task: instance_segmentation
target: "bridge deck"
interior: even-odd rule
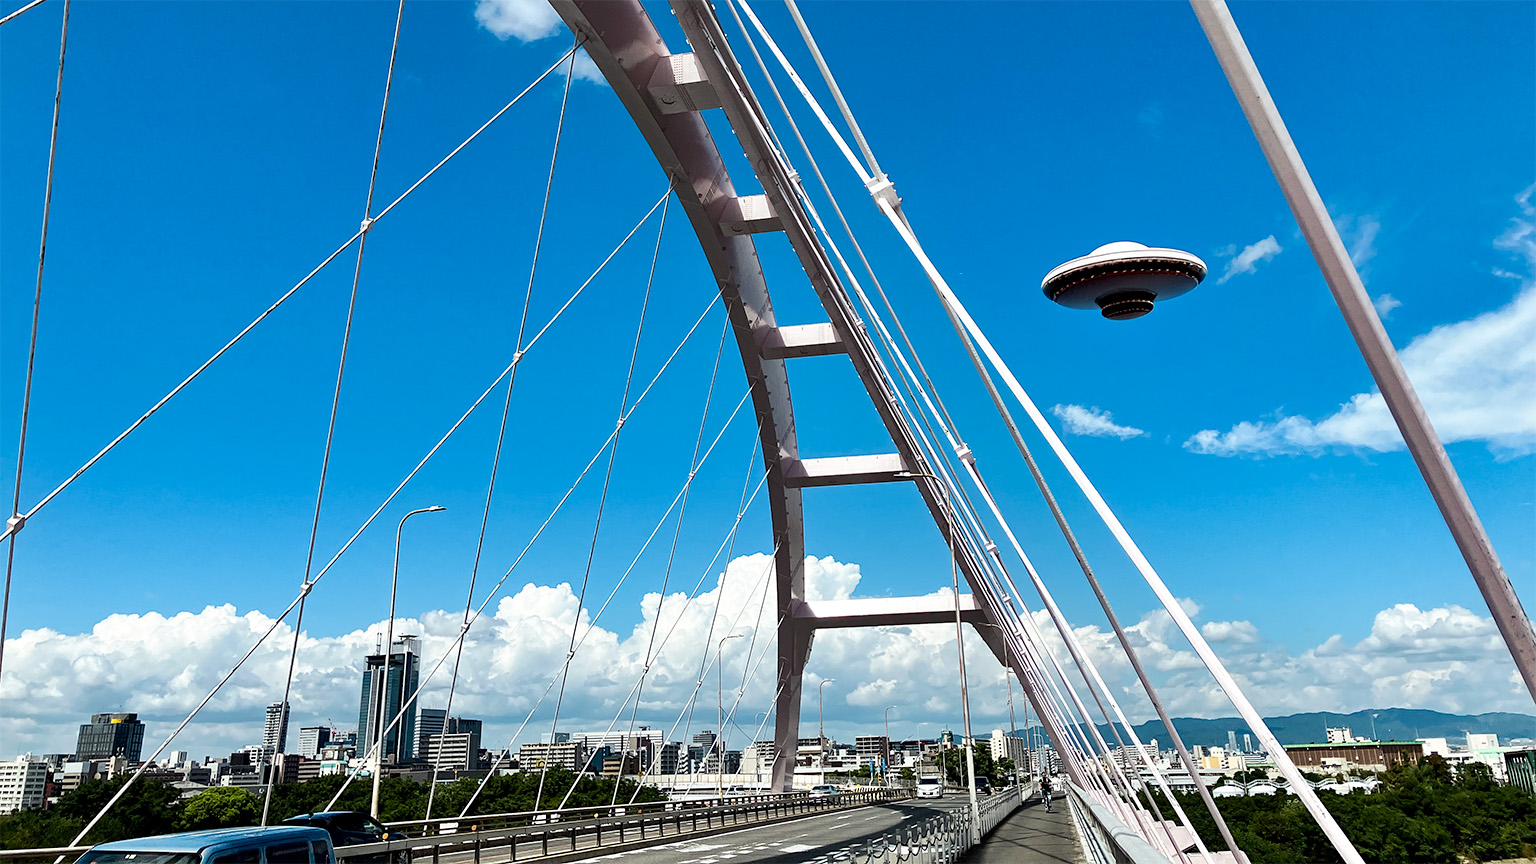
[[[1085,864],[1079,835],[1068,811],[1067,801],[1056,801],[1050,813],[1037,800],[1016,812],[997,826],[978,847],[971,850],[961,859],[964,864]]]

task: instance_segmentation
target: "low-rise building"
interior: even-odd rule
[[[1366,770],[1383,771],[1396,764],[1415,764],[1424,754],[1424,744],[1418,741],[1368,741],[1370,742],[1325,743],[1285,745],[1285,751],[1298,768],[1323,769],[1339,769],[1358,768]]]

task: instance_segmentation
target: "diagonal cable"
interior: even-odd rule
[[[323,270],[369,230],[361,228],[309,272],[144,413],[61,483],[17,519],[10,520],[0,536],[0,540],[9,538],[25,523],[81,477],[188,386]],[[375,216],[371,219],[370,229],[501,117],[568,59],[569,52],[562,56],[469,136]]]
[[[522,351],[530,310],[532,293],[548,214],[556,163],[558,158],[574,70],[575,51],[570,56],[548,173],[517,336],[517,349]],[[491,463],[481,523],[476,545],[465,605],[463,627],[467,631],[471,621],[470,616],[489,517],[508,425],[516,374],[515,368],[508,380],[496,445]],[[445,724],[451,715],[465,640],[459,639],[445,709]],[[432,775],[424,818],[430,819],[435,797],[441,752],[440,747],[437,759],[432,759]]]
[[[346,362],[355,315],[362,263],[367,239],[366,229],[372,224],[371,213],[394,73],[397,59],[404,4],[404,0],[399,0],[375,146],[362,223],[365,233],[359,240],[355,267],[341,344],[339,361],[329,418],[306,558],[304,582],[309,582],[333,443]],[[281,715],[280,732],[285,732],[289,713],[288,703],[302,632],[302,624],[308,592],[301,593],[294,624],[294,635],[282,698],[279,703]],[[267,827],[280,745],[271,756],[260,825]]]
[[[21,417],[12,507],[7,526],[9,532],[3,598],[0,602],[0,675],[3,675],[4,646],[9,614],[9,605],[15,554],[15,533],[26,520],[19,513],[20,497],[36,356],[44,271],[52,197],[70,9],[70,0],[65,0],[62,17],[59,55],[45,186],[42,222]],[[32,6],[27,6],[4,19],[11,19]]]

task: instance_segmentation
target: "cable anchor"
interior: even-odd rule
[[[894,211],[899,208],[901,201],[891,180],[883,172],[866,181],[866,187],[877,206],[884,204]]]

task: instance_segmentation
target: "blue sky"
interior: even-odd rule
[[[805,7],[814,30],[925,245],[1040,404],[1089,421],[1110,414],[1125,436],[1068,435],[1068,443],[1177,595],[1200,606],[1199,621],[1250,623],[1255,638],[1221,647],[1256,680],[1278,664],[1304,684],[1332,636],[1406,667],[1380,671],[1374,696],[1449,710],[1530,709],[1511,686],[1485,608],[1412,463],[1366,405],[1338,413],[1372,383],[1191,13],[1184,4],[816,3]],[[378,3],[75,4],[72,16],[23,508],[36,501],[357,229],[379,115],[394,7]],[[1518,590],[1536,589],[1536,362],[1530,355],[1536,12],[1528,3],[1237,4],[1233,11]],[[31,655],[7,649],[7,693],[27,682],[108,691],[130,710],[146,686],[92,626],[113,615],[196,613],[231,603],[239,615],[280,611],[300,578],[354,255],[349,252],[39,516],[19,538],[10,633],[51,631]],[[510,359],[561,93],[559,76],[546,81],[373,231],[366,258],[317,556],[323,562]],[[483,572],[501,573],[614,425],[653,243],[654,218],[527,358],[519,378]],[[472,1],[407,4],[377,195],[388,202],[553,62],[567,46],[540,6]],[[493,396],[316,590],[304,628],[315,637],[342,639],[384,618],[392,525],[407,508],[444,503],[449,513],[420,517],[408,529],[400,605],[405,617],[462,607],[501,396]],[[0,473],[13,473],[62,3],[45,5],[0,30]],[[1072,619],[1093,626],[1100,618],[922,276],[819,131],[814,149],[1011,519]],[[574,82],[531,319],[536,330],[662,194],[665,178],[607,87]],[[684,481],[719,339],[717,307],[692,338],[622,436],[590,592],[604,597]],[[808,553],[857,566],[859,595],[928,594],[947,583],[945,550],[911,489],[816,490],[806,496]],[[1206,260],[1213,275],[1202,288],[1136,322],[1111,322],[1052,306],[1038,292],[1050,267],[1114,239],[1185,248]],[[890,446],[845,359],[803,359],[790,368],[802,453],[879,453]],[[715,287],[682,220],[669,220],[641,343],[637,379],[647,381],[709,301]],[[753,429],[746,414],[735,419],[694,487],[676,577],[692,582],[729,529],[747,472]],[[581,488],[508,585],[580,585],[602,473]],[[1046,467],[1091,557],[1129,620],[1156,603],[1059,468]],[[16,740],[45,751],[68,743],[48,730],[116,705],[102,692],[0,718]],[[781,239],[761,238],[781,322],[824,318]],[[605,624],[624,633],[641,621],[641,596],[657,590],[666,549],[652,550],[620,591]],[[746,389],[734,346],[727,343],[711,411],[709,438]],[[1469,627],[1474,643],[1393,653],[1426,627]],[[748,514],[736,555],[771,551],[766,512]],[[764,3],[758,13],[808,72],[784,9]],[[254,685],[225,705],[230,723],[276,695]],[[857,700],[828,705],[830,722],[873,722]],[[88,685],[80,651],[120,670]],[[194,641],[199,622],[163,626],[157,639]],[[683,42],[664,5],[650,9],[675,51]],[[740,161],[722,118],[710,118],[723,150]],[[1191,695],[1188,712],[1227,713]],[[1306,710],[1276,693],[1262,707]]]

